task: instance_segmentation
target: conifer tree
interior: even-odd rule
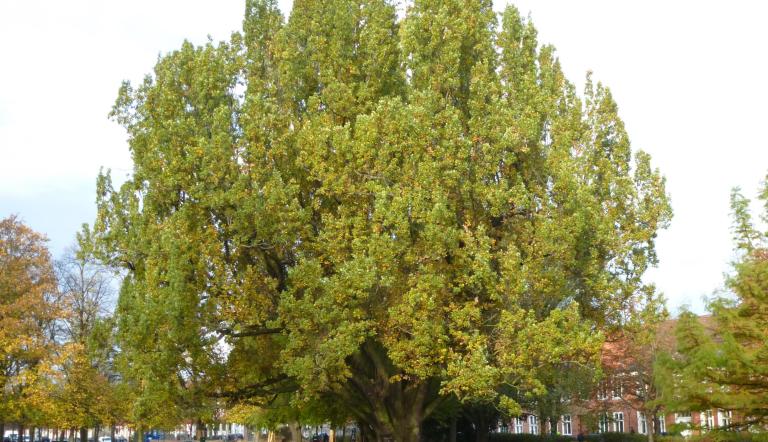
[[[760,232],[752,221],[749,209],[749,201],[735,188],[731,195],[734,240],[739,257],[733,265],[733,272],[726,281],[729,292],[712,300],[708,306],[712,316],[710,321],[703,322],[690,312],[682,315],[677,328],[677,357],[665,361],[666,375],[660,379],[668,390],[666,398],[672,407],[693,411],[720,409],[733,414],[732,427],[763,432],[768,421],[768,302],[768,245],[765,232]],[[766,208],[763,220],[768,213],[768,180],[759,195]]]
[[[123,84],[112,115],[128,132],[135,173],[118,189],[105,173],[98,181],[98,217],[94,229],[101,258],[127,270],[117,309],[125,370],[139,390],[134,409],[135,421],[178,420],[190,409],[201,419],[220,400],[267,406],[278,401],[301,411],[317,400],[344,404],[369,440],[419,441],[422,422],[449,399],[519,411],[519,405],[504,389],[542,389],[536,368],[565,361],[595,364],[603,326],[619,321],[621,310],[646,288],[640,276],[655,261],[654,238],[671,216],[662,178],[644,152],[634,155],[608,89],[589,84],[583,100],[563,75],[552,47],[538,47],[534,27],[510,6],[499,25],[489,1],[415,1],[399,20],[394,4],[386,0],[298,0],[285,23],[274,1],[248,0],[243,30],[226,42],[195,47],[188,43],[160,59],[153,73],[137,86]]]

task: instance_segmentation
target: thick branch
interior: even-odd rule
[[[217,398],[225,398],[231,401],[239,401],[251,399],[255,397],[269,396],[281,393],[287,393],[296,391],[297,387],[293,379],[286,375],[279,375],[279,376],[246,386],[230,390],[209,393],[209,396]]]
[[[259,336],[273,334],[278,334],[285,330],[281,327],[276,328],[260,327],[245,327],[240,331],[236,331],[231,328],[221,328],[216,330],[219,334],[236,338],[243,337]]]

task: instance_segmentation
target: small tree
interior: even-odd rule
[[[668,375],[665,379],[671,391],[666,399],[677,408],[693,411],[718,409],[733,413],[731,427],[764,432],[768,421],[768,313],[768,242],[766,234],[758,231],[753,225],[749,211],[749,201],[735,188],[731,196],[734,240],[739,257],[733,265],[733,273],[725,280],[730,292],[714,299],[707,305],[713,316],[706,324],[690,312],[682,315],[677,328],[677,355],[667,361]],[[762,220],[768,220],[768,181],[759,196],[766,209]]]
[[[690,312],[682,316],[677,329],[677,357],[668,361],[673,370],[668,385],[670,390],[669,398],[677,407],[695,411],[717,409],[733,412],[736,418],[732,422],[732,427],[764,432],[768,421],[768,301],[768,236],[754,227],[749,211],[749,201],[735,188],[731,195],[731,208],[733,216],[733,237],[739,257],[733,265],[733,273],[725,280],[730,292],[712,300],[708,306],[713,318],[705,325]],[[764,221],[768,221],[768,180],[759,196],[766,210],[762,217]]]

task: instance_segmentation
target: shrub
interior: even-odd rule
[[[768,434],[764,433],[734,432],[715,431],[704,435],[694,437],[689,440],[692,442],[768,442]]]
[[[654,440],[658,442],[685,442],[689,440],[683,437],[684,436],[676,435],[671,435],[667,436],[656,436]]]

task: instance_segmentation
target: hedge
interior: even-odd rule
[[[492,433],[489,438],[489,442],[571,442],[576,440],[576,436],[549,435],[543,436],[528,434]],[[585,441],[592,442],[647,442],[647,436],[641,434],[619,433],[603,433],[601,434],[591,434],[585,436]],[[680,442],[686,440],[678,436],[658,436],[654,439],[658,442]],[[758,442],[758,440],[753,441]]]
[[[575,440],[575,436],[549,435],[543,436],[531,434],[496,433],[491,433],[489,437],[489,442],[571,442]]]
[[[689,442],[768,442],[768,433],[731,432],[725,431],[714,431],[705,435],[690,437]]]

